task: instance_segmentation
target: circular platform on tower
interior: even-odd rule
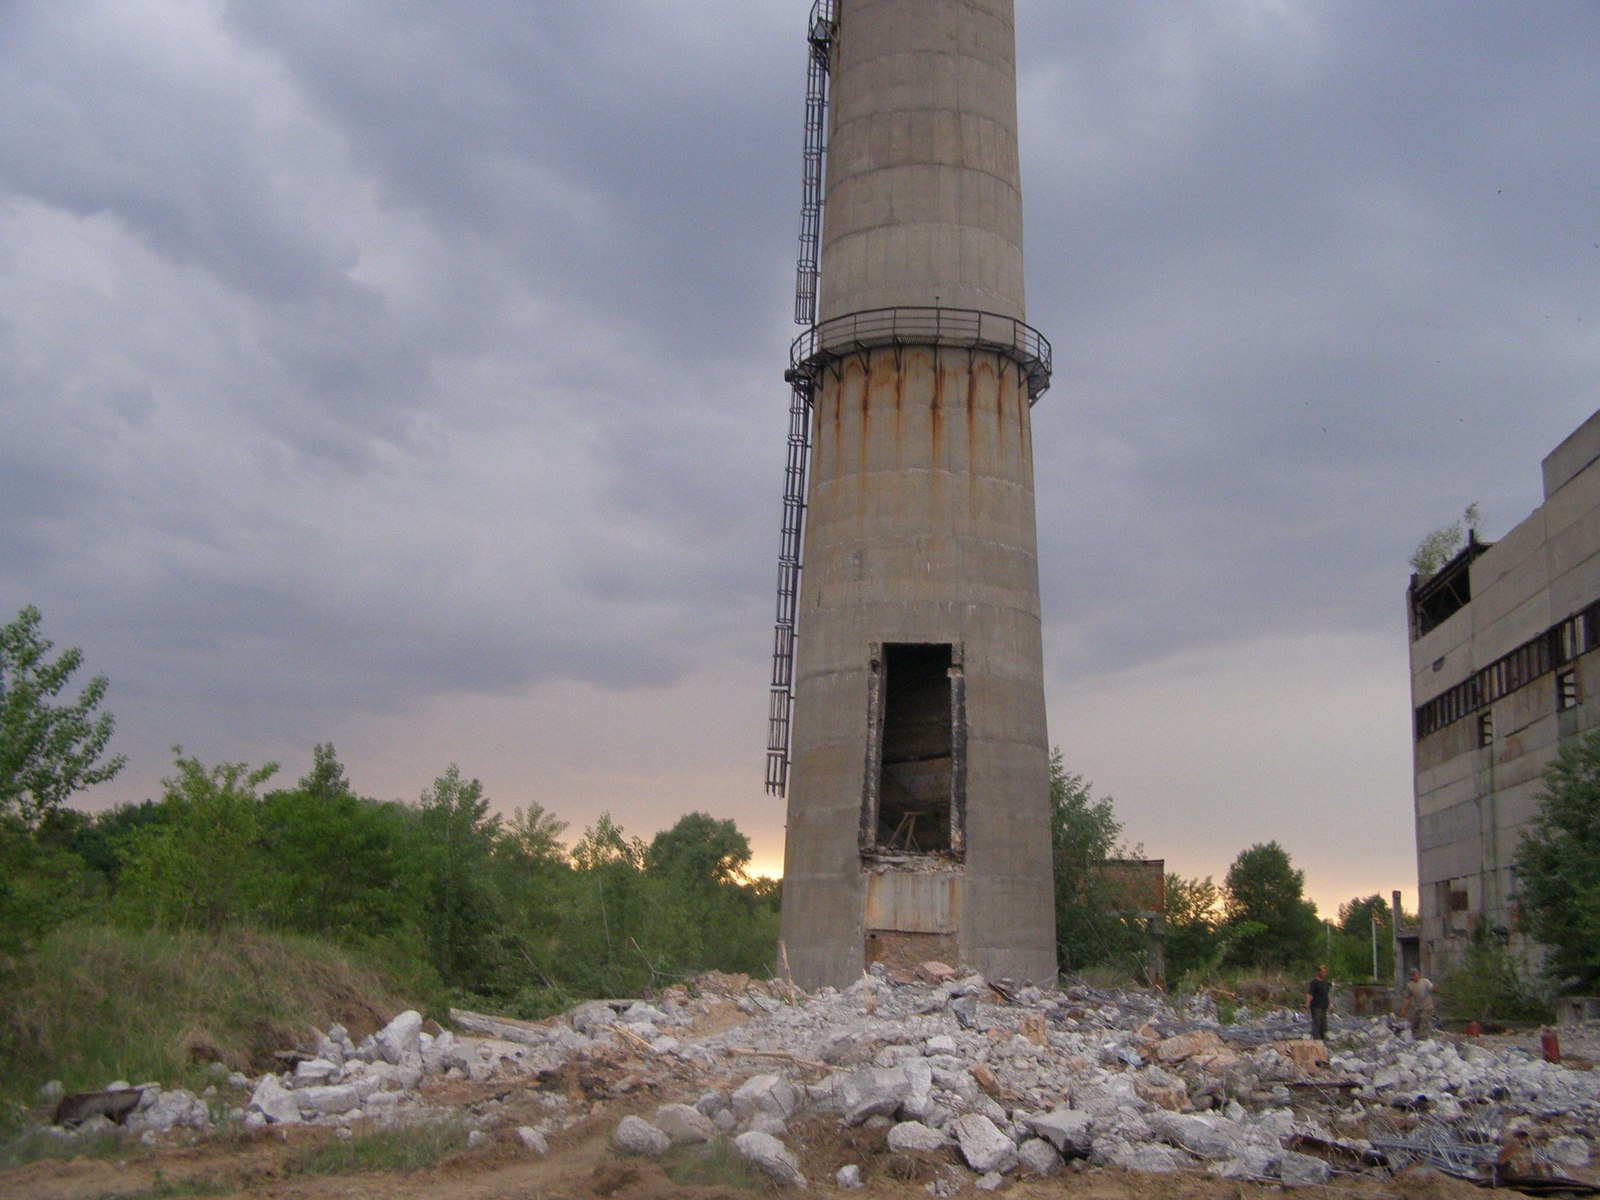
[[[855,353],[890,346],[931,346],[992,351],[1016,363],[1026,381],[1030,405],[1049,388],[1052,370],[1052,346],[1040,332],[1019,319],[995,313],[955,308],[902,306],[849,313],[812,326],[792,342],[788,378],[815,378],[829,363]]]

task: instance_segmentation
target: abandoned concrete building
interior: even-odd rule
[[[1411,641],[1411,689],[1414,714],[1414,789],[1419,888],[1420,952],[1425,970],[1448,970],[1477,936],[1496,940],[1531,967],[1542,957],[1518,916],[1518,887],[1513,865],[1525,825],[1537,810],[1542,774],[1562,743],[1600,725],[1600,416],[1598,411],[1543,460],[1544,503],[1496,543],[1485,543],[1471,531],[1465,548],[1428,580],[1413,577],[1407,594]]]

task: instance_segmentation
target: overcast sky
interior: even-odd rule
[[[0,23],[0,621],[35,603],[49,636],[107,676],[126,772],[82,798],[91,808],[158,795],[176,743],[205,762],[278,760],[286,784],[308,771],[313,743],[331,740],[363,795],[413,799],[453,761],[505,811],[536,801],[580,831],[604,811],[646,838],[691,809],[735,818],[767,871],[780,867],[783,807],[761,790],[783,464],[809,0],[481,0],[461,5],[377,0],[5,0]],[[1592,3],[1141,3],[1017,0],[1029,320],[1055,342],[1055,384],[1034,413],[1050,733],[1069,765],[1113,798],[1128,839],[1185,876],[1221,876],[1246,845],[1277,839],[1326,913],[1351,896],[1415,888],[1404,588],[1415,543],[1476,500],[1496,538],[1541,502],[1539,461],[1600,404],[1600,7]]]

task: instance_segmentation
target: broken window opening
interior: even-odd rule
[[[1557,696],[1557,710],[1564,711],[1576,707],[1579,699],[1576,669],[1570,667],[1558,672],[1556,676]]]
[[[883,645],[872,661],[868,762],[862,818],[862,853],[874,856],[962,856],[964,828],[965,745],[964,679],[957,647],[950,644],[892,643]]]

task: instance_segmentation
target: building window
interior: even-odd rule
[[[1567,668],[1557,672],[1556,676],[1557,696],[1557,711],[1563,711],[1575,707],[1578,702],[1578,689],[1576,668]]]
[[[1480,747],[1492,747],[1494,733],[1493,722],[1493,710],[1486,710],[1479,714],[1478,727],[1478,743]]]
[[[884,644],[872,663],[867,777],[862,814],[862,847],[864,852],[898,855],[961,855],[963,842],[966,729],[963,674],[956,647],[950,644]]]

